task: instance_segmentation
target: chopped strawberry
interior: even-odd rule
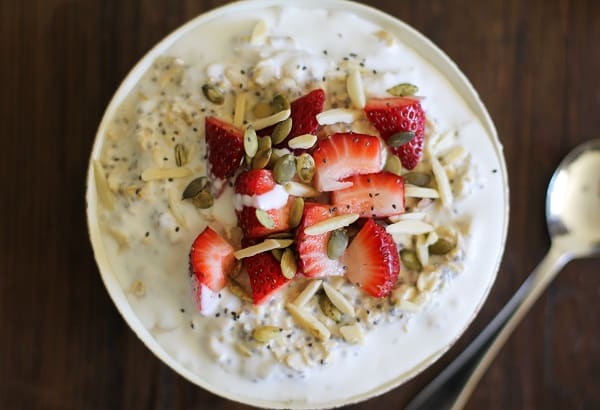
[[[204,231],[199,234],[192,245],[189,256],[190,262],[190,270],[193,277],[192,281],[194,296],[201,314],[210,310],[212,294],[218,292],[225,286],[229,272],[235,267],[234,248],[216,232],[208,226]]]
[[[297,251],[299,258],[299,269],[306,277],[322,277],[327,276],[342,275],[344,271],[342,263],[338,260],[329,259],[327,252],[327,245],[332,232],[316,235],[306,235],[304,230],[308,227],[335,215],[333,208],[327,205],[312,203],[306,203],[304,207],[303,217],[296,234],[296,241]]]
[[[305,134],[314,134],[317,132],[319,125],[316,118],[317,115],[322,112],[325,100],[325,92],[321,89],[317,89],[297,99],[290,104],[291,108],[292,128],[286,140],[290,139],[297,136]]]
[[[351,133],[337,133],[326,139],[319,140],[312,154],[315,161],[315,172],[314,181],[317,188],[321,191],[333,191],[351,186],[351,182],[340,182],[341,179],[358,174],[376,173],[382,169],[381,156],[381,147],[377,137],[363,134]]]
[[[252,207],[243,207],[241,211],[237,213],[240,227],[241,227],[245,237],[250,239],[261,238],[274,233],[283,232],[289,230],[289,215],[292,201],[288,199],[288,203],[284,207],[265,211],[270,216],[274,223],[274,228],[268,228],[262,225],[258,220],[256,216],[256,208]]]
[[[400,214],[404,212],[404,182],[402,177],[386,172],[381,172],[373,174],[356,175],[343,180],[342,182],[351,182],[353,186],[332,192],[332,202],[337,208],[339,213],[343,214],[352,213],[358,213],[362,217],[370,217],[377,218]]]
[[[248,274],[252,291],[253,303],[256,305],[262,304],[280,289],[290,282],[290,279],[285,278],[282,273],[280,264],[270,252],[264,252],[244,259],[242,260]]]
[[[198,277],[192,274],[191,278],[191,282],[192,296],[198,310],[202,315],[209,315],[213,313],[216,309],[218,305],[219,298],[218,297],[218,292],[213,291],[205,285],[199,282]]]
[[[343,261],[347,267],[346,276],[352,282],[374,297],[384,297],[389,294],[397,280],[400,268],[399,255],[393,239],[382,226],[369,219],[355,237],[342,257]]]
[[[414,137],[410,142],[398,147],[392,147],[391,149],[400,159],[404,168],[409,169],[415,168],[421,158],[424,142],[425,114],[419,101],[413,98],[401,97],[394,98],[377,98],[369,100],[365,107],[366,114],[371,123],[375,126],[385,140],[388,141],[389,137],[396,133],[401,132],[411,131],[415,133]]]
[[[233,176],[240,166],[241,161],[244,155],[243,140],[243,130],[214,117],[207,117],[205,121],[205,136],[208,153],[208,160],[211,172],[216,178],[225,179]]]
[[[275,187],[275,181],[271,170],[265,169],[259,169],[257,170],[251,170],[243,173],[238,176],[235,185],[235,192],[244,195],[260,195],[270,191]]]

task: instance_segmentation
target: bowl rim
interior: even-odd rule
[[[142,56],[125,77],[113,95],[103,115],[94,138],[94,142],[88,163],[86,182],[86,216],[88,232],[98,270],[104,285],[113,303],[124,320],[146,347],[165,364],[190,382],[216,395],[230,400],[263,408],[292,408],[296,409],[315,408],[315,404],[304,402],[278,402],[241,396],[237,398],[232,392],[207,382],[171,357],[144,326],[131,308],[124,291],[110,268],[111,264],[103,246],[99,227],[97,223],[96,194],[93,166],[93,161],[99,157],[104,138],[104,132],[115,111],[156,57],[180,38],[199,25],[229,13],[236,13],[244,10],[281,6],[286,2],[279,0],[240,0],[210,10],[199,15],[173,30]],[[404,384],[430,366],[452,347],[472,323],[487,299],[491,289],[496,280],[505,249],[509,220],[509,180],[502,146],[492,119],[477,92],[466,76],[448,55],[424,35],[400,19],[373,7],[348,0],[303,0],[301,8],[345,9],[370,20],[384,21],[389,25],[394,26],[416,42],[409,45],[415,52],[440,71],[440,61],[444,67],[443,75],[478,118],[488,133],[500,166],[498,171],[502,179],[504,207],[501,240],[491,277],[479,303],[461,329],[444,348],[437,351],[410,370],[391,380],[363,393],[341,399],[317,404],[322,408],[334,408],[359,402],[376,397]]]

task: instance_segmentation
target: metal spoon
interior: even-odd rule
[[[500,312],[474,341],[443,371],[420,392],[407,406],[405,410],[436,409],[446,409],[459,410],[464,407],[477,384],[501,348],[536,300],[566,263],[573,259],[600,255],[600,139],[589,141],[577,147],[565,157],[553,175],[548,187],[546,201],[546,214],[548,230],[551,238],[551,245],[547,254]]]

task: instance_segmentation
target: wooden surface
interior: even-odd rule
[[[153,44],[189,18],[225,2],[194,0],[165,1],[77,0],[0,1],[0,78],[3,82],[0,98],[0,213],[2,220],[0,243],[0,409],[242,409],[247,407],[218,398],[185,381],[153,356],[122,320],[101,283],[88,241],[85,222],[84,185],[87,162],[97,126],[108,101],[130,68]],[[412,1],[374,0],[366,2],[402,19],[432,39],[461,67],[479,92],[497,126],[505,151],[511,183],[511,221],[504,261],[489,300],[463,338],[435,366],[406,385],[376,399],[351,407],[355,409],[400,408],[488,323],[549,248],[543,213],[545,189],[554,168],[568,151],[582,141],[600,136],[600,1],[530,1],[514,0],[485,2],[426,0]],[[484,378],[467,408],[471,409],[600,409],[600,268],[599,259],[571,263],[529,314]]]

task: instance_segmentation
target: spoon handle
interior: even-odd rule
[[[570,259],[569,255],[553,244],[547,254],[498,314],[458,357],[420,392],[407,406],[405,410],[440,409],[460,410],[464,407],[475,387],[503,345],[524,316],[555,276]]]

